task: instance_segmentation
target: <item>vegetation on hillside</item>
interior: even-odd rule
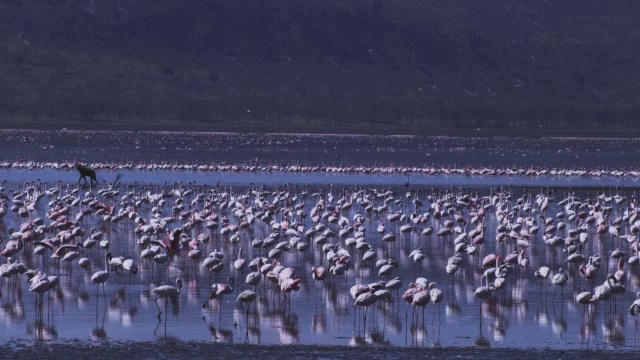
[[[361,129],[401,126],[419,131],[431,128],[496,128],[569,129],[640,128],[640,52],[636,45],[640,37],[640,2],[629,0],[610,2],[591,0],[548,1],[542,0],[488,0],[484,1],[392,0],[195,0],[186,2],[173,0],[0,0],[0,117],[6,121],[27,121],[45,123],[70,122],[105,124],[184,124],[214,128],[224,125],[327,128],[343,127]]]

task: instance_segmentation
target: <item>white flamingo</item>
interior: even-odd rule
[[[154,302],[159,310],[158,317],[160,319],[162,312],[157,302],[158,299],[165,298],[165,313],[167,308],[167,303],[170,298],[174,298],[178,296],[183,285],[182,279],[178,278],[176,281],[176,286],[166,285],[159,286],[151,290],[151,293],[156,296]]]

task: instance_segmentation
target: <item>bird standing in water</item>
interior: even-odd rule
[[[157,302],[158,299],[163,298],[165,299],[165,313],[167,308],[167,301],[171,298],[177,297],[180,293],[180,289],[181,289],[183,285],[182,278],[177,278],[176,281],[176,286],[164,285],[155,288],[151,290],[151,293],[156,296],[154,301],[159,311],[158,318],[162,317],[161,316],[162,312]]]
[[[552,283],[556,286],[560,286],[561,290],[561,295],[563,299],[563,287],[566,283],[568,280],[568,276],[561,267],[560,269],[559,267],[558,273],[555,274],[552,279]],[[555,298],[555,287],[554,289],[554,294],[552,302]]]

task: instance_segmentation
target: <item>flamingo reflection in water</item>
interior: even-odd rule
[[[249,316],[249,310],[251,303],[255,301],[258,295],[253,291],[249,290],[245,290],[238,295],[237,300],[245,309],[245,321],[246,335],[248,338],[249,332],[248,326]]]
[[[323,290],[321,305],[338,324],[343,317],[354,316],[354,332],[361,312],[365,331],[378,331],[378,315],[397,329],[409,323],[408,308],[413,310],[412,322],[422,306],[422,322],[430,302],[440,307],[443,292],[423,276],[438,280],[457,274],[451,290],[462,294],[472,288],[468,281],[489,248],[496,246],[495,254],[489,254],[486,270],[474,295],[480,300],[481,322],[484,310],[495,316],[494,336],[499,339],[506,324],[500,316],[500,310],[516,303],[519,319],[526,319],[527,279],[531,273],[530,264],[540,268],[534,275],[542,280],[541,289],[547,287],[550,266],[557,269],[557,262],[569,263],[569,270],[556,273],[564,282],[553,281],[556,291],[571,279],[578,288],[577,274],[581,273],[589,280],[605,276],[609,266],[596,267],[595,253],[578,273],[574,267],[581,258],[575,254],[589,249],[600,254],[610,250],[611,244],[603,240],[593,246],[587,242],[595,237],[581,235],[602,231],[602,239],[627,240],[631,246],[625,250],[637,252],[637,240],[631,229],[638,215],[637,201],[629,195],[626,202],[600,193],[595,201],[587,195],[581,199],[567,190],[564,200],[547,188],[536,195],[524,190],[520,198],[508,187],[489,189],[486,196],[460,188],[439,189],[423,192],[408,188],[409,196],[397,196],[393,188],[373,186],[369,188],[344,187],[338,196],[321,189],[306,202],[297,200],[298,189],[287,184],[271,188],[254,184],[248,188],[177,184],[158,186],[131,184],[125,189],[109,185],[87,191],[61,184],[43,193],[49,204],[39,203],[47,220],[30,219],[23,224],[19,214],[13,219],[6,215],[1,221],[24,229],[11,232],[12,244],[7,254],[24,260],[29,265],[48,252],[61,256],[66,266],[88,269],[91,262],[105,261],[105,268],[79,284],[70,281],[61,288],[70,293],[86,284],[96,283],[96,307],[99,303],[100,284],[106,301],[106,286],[114,293],[109,273],[127,271],[133,286],[118,289],[108,308],[111,316],[114,307],[125,307],[123,300],[141,283],[166,282],[172,267],[201,263],[205,274],[194,271],[180,275],[195,288],[189,294],[187,304],[208,305],[209,301],[234,292],[234,277],[245,275],[246,283],[253,287],[253,298],[244,292],[237,298],[246,314],[256,299],[256,316],[270,317],[276,301],[264,293],[257,299],[258,285],[264,276],[264,288],[284,295],[278,310],[289,316],[299,316],[297,304],[307,294],[290,296],[294,291],[310,288],[310,282],[321,282]],[[595,303],[586,295],[577,294],[576,301],[584,308],[615,303],[613,291],[620,294],[624,282],[630,288],[636,267],[622,266],[628,256],[622,253],[623,246],[614,253],[618,268],[606,284],[592,290]],[[162,311],[157,301],[165,299],[165,316],[169,300],[179,296],[181,284],[176,280],[175,286],[163,285],[150,291],[144,286],[141,301],[154,300],[161,318]],[[138,270],[132,259],[112,258],[106,250],[110,247],[114,251],[132,254],[138,246],[143,265]],[[0,198],[0,210],[7,204],[17,205],[30,195],[16,188],[10,196]],[[227,283],[215,283],[206,294],[199,291],[204,278],[228,274]],[[32,230],[36,235],[37,253],[29,254],[24,238],[21,249],[19,239]],[[42,296],[47,291],[32,283],[36,299],[36,316],[42,316]],[[453,301],[446,307],[447,317],[456,317],[468,311]],[[413,271],[415,279],[402,297],[407,304],[398,304],[399,290]],[[0,273],[14,285],[19,285],[7,271],[15,262],[13,258],[0,267]],[[210,241],[215,249],[208,257],[187,255],[193,250],[202,250]],[[79,238],[88,228],[92,234],[82,243],[93,244],[85,250],[77,246]],[[350,298],[343,283],[362,282]],[[489,300],[493,290],[502,290],[502,305]],[[381,227],[380,236],[368,237],[366,231],[373,224]],[[91,274],[86,271],[80,274],[69,271],[64,276],[74,280]],[[417,200],[430,210],[423,213],[409,203]],[[88,297],[79,289],[78,308],[82,307]],[[507,274],[517,267],[518,279],[511,283]],[[562,320],[552,319],[559,334],[563,333]],[[556,247],[567,248],[567,258],[562,262],[563,253],[555,251]],[[619,313],[614,305],[607,316],[608,321]],[[235,261],[225,260],[223,253],[238,255]],[[618,330],[611,327],[612,341],[619,339]],[[323,332],[323,321],[318,319],[315,331]],[[396,315],[406,306],[404,322]],[[542,222],[545,235],[535,235]],[[95,241],[110,241],[100,248]],[[350,300],[356,310],[349,315]],[[617,235],[610,229],[618,226]],[[250,268],[249,276],[241,271]]]

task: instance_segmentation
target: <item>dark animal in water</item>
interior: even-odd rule
[[[97,184],[98,182],[96,178],[96,172],[95,170],[85,166],[81,164],[76,164],[75,168],[79,171],[80,177],[77,182],[80,183],[80,180],[84,180],[84,183],[86,183],[86,179],[88,176],[93,184],[94,180]]]

